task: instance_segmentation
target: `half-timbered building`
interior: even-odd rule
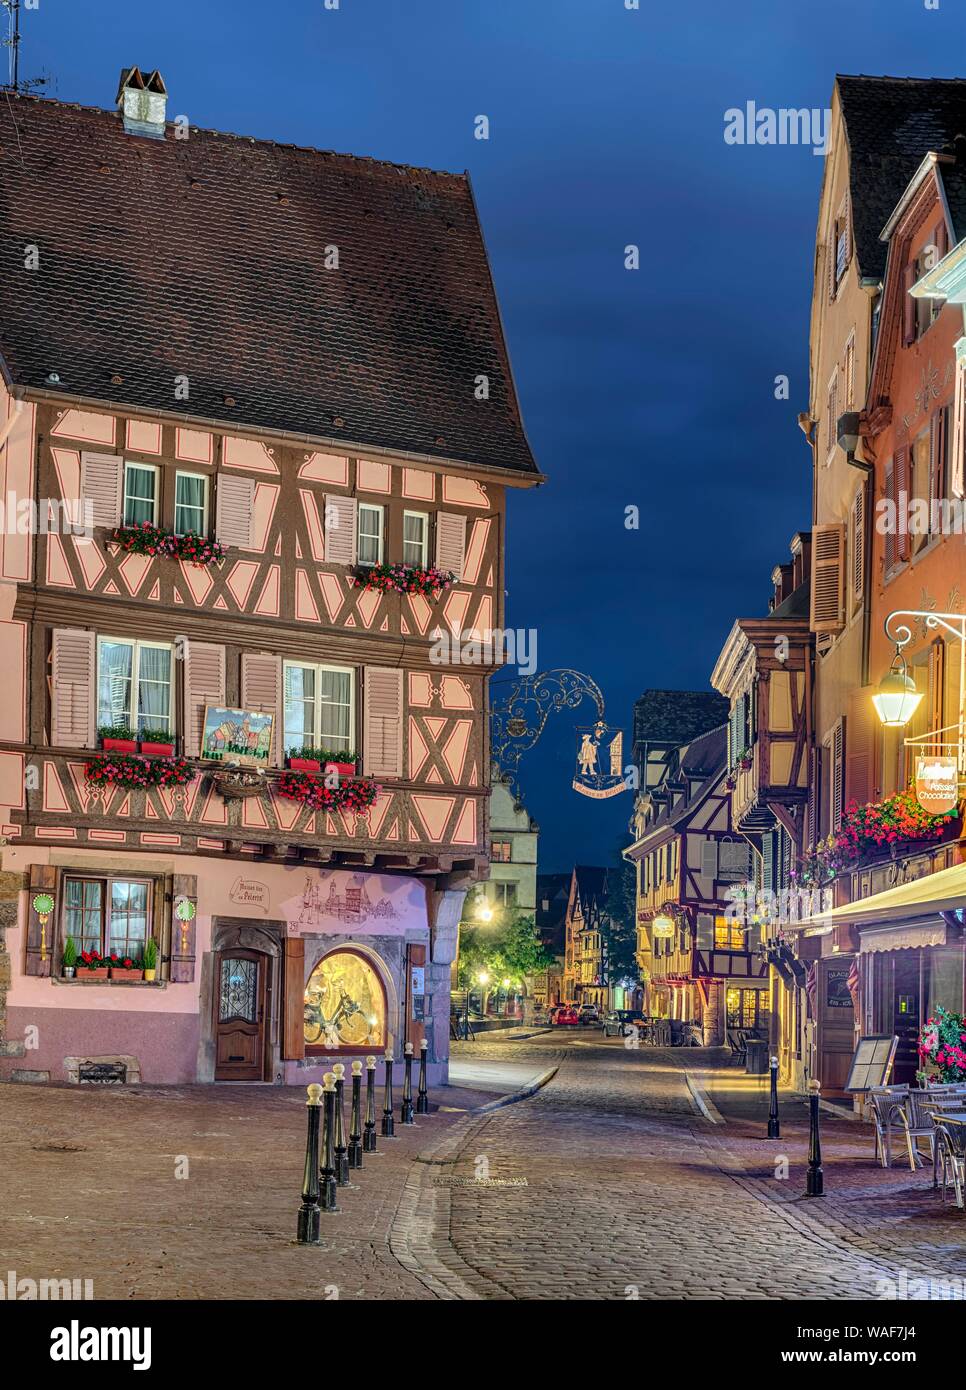
[[[114,111],[10,95],[0,111],[0,349],[5,525],[0,541],[0,649],[5,681],[0,711],[0,832],[3,838],[7,1074],[43,1079],[314,1081],[335,1052],[380,1053],[428,1038],[433,1075],[446,1070],[450,968],[464,891],[489,865],[487,679],[500,653],[456,642],[439,658],[440,631],[480,640],[503,626],[505,490],[541,481],[523,431],[481,230],[468,178],[166,123],[161,76],[125,71]],[[148,756],[134,766],[103,755],[103,731],[122,727]],[[286,769],[299,749],[319,770]],[[211,564],[186,541],[216,543]],[[89,968],[94,955],[134,964]],[[13,524],[31,503],[37,524]]]

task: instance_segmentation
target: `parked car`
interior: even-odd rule
[[[605,1014],[601,1025],[604,1036],[627,1036],[633,1026],[639,1027],[646,1021],[646,1017],[642,1011],[636,1010],[615,1010]]]
[[[582,1025],[599,1024],[601,1019],[600,1010],[597,1004],[591,1003],[581,1005],[579,1009],[579,1020]]]
[[[577,1026],[580,1020],[578,1010],[571,1005],[559,1005],[554,1010],[550,1020],[552,1026]]]

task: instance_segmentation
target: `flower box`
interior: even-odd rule
[[[113,966],[111,969],[111,978],[117,980],[141,980],[143,977],[143,969],[132,967],[129,968]]]
[[[290,757],[287,759],[288,767],[293,770],[312,772],[317,772],[321,771],[321,763],[319,760]]]
[[[356,763],[352,762],[338,762],[334,761],[325,763],[325,772],[328,773],[330,769],[334,769],[340,777],[350,777],[356,775]]]
[[[131,754],[137,753],[137,742],[134,740],[110,738],[106,737],[102,739],[102,746],[105,751],[113,751]]]
[[[79,980],[106,980],[109,976],[109,971],[107,967],[99,967],[101,968],[91,969],[83,968],[78,970],[75,978]]]
[[[173,757],[174,753],[174,743],[141,742],[140,747],[141,754],[154,757]]]

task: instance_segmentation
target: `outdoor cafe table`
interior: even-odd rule
[[[961,1143],[966,1140],[966,1110],[942,1111],[936,1124],[951,1124],[961,1128],[963,1132]],[[933,1142],[933,1188],[938,1187],[937,1172],[937,1167],[939,1151],[939,1143]],[[961,1206],[962,1202],[956,1203]]]

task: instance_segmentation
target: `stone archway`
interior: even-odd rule
[[[248,919],[215,916],[212,920],[211,950],[204,952],[201,963],[199,1005],[201,1017],[198,1063],[198,1082],[214,1082],[216,1042],[214,1025],[216,980],[214,966],[219,954],[234,949],[257,952],[264,958],[267,975],[265,1011],[267,1034],[266,1079],[280,1085],[283,1077],[280,1018],[283,944],[287,925],[282,921],[254,922]]]

